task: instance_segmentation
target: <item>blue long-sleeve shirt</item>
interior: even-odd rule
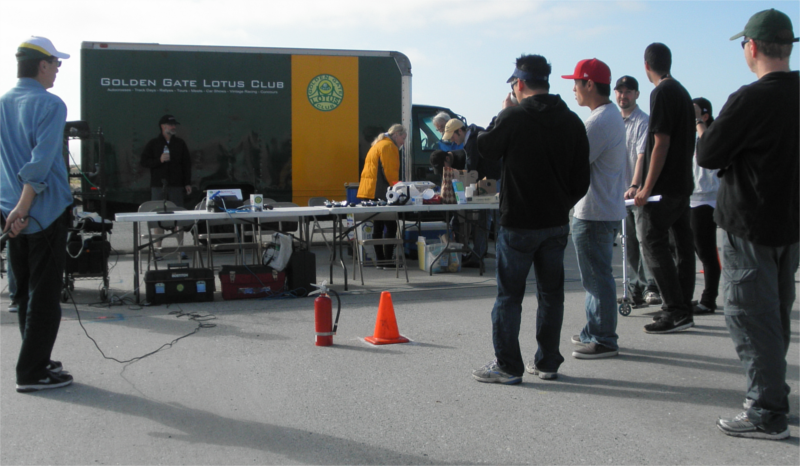
[[[34,217],[22,234],[31,234],[45,229],[56,220],[73,201],[68,180],[68,173],[63,156],[63,133],[66,120],[67,107],[58,96],[48,92],[39,82],[31,78],[21,78],[13,88],[0,98],[0,210],[6,218],[17,204],[25,184],[30,184],[36,194],[29,211],[29,216]]]

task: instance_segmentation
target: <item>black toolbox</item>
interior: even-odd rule
[[[287,268],[288,284],[288,290],[299,297],[306,296],[317,288],[311,286],[316,284],[316,257],[314,253],[306,249],[294,249]]]
[[[189,268],[188,264],[178,263],[180,264],[168,264],[167,270],[151,270],[146,272],[144,279],[146,287],[146,302],[153,305],[179,303],[214,301],[215,283],[215,278],[212,270],[208,268]]]

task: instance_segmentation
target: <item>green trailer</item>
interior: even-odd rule
[[[208,188],[241,188],[244,194],[258,193],[272,199],[306,205],[309,198],[320,196],[336,200],[345,199],[344,182],[357,182],[373,137],[398,122],[410,129],[402,156],[402,179],[429,179],[428,158],[439,136],[429,120],[442,108],[411,105],[411,64],[405,55],[397,52],[83,42],[81,53],[81,118],[89,124],[92,131],[102,130],[105,141],[105,157],[101,165],[95,147],[85,143],[81,156],[82,169],[90,173],[98,165],[103,166],[108,214],[134,210],[150,197],[149,170],[140,165],[140,155],[147,141],[159,135],[158,119],[165,114],[173,114],[180,122],[177,135],[186,141],[192,155],[192,192],[185,207],[193,208]]]

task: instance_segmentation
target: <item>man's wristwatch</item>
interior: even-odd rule
[[[705,124],[705,121],[699,118],[697,119],[696,120],[696,125],[703,124]]]
[[[629,187],[631,188],[638,189],[639,187],[638,185],[634,184],[633,184]]]

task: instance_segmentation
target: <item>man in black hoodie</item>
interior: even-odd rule
[[[589,144],[583,122],[570,110],[559,96],[549,94],[550,65],[544,57],[537,55],[524,55],[517,59],[515,71],[508,82],[512,83],[512,90],[503,103],[503,110],[478,137],[478,146],[481,156],[493,160],[502,160],[502,178],[500,198],[500,229],[497,241],[497,273],[498,293],[492,313],[493,338],[496,360],[473,372],[473,376],[477,381],[510,384],[520,383],[525,369],[543,379],[554,379],[564,359],[558,350],[564,310],[564,277],[563,258],[569,232],[569,211],[587,192],[590,181]],[[519,345],[519,335],[523,297],[531,264],[536,273],[538,309],[536,337],[539,347],[532,363],[524,365]]]

